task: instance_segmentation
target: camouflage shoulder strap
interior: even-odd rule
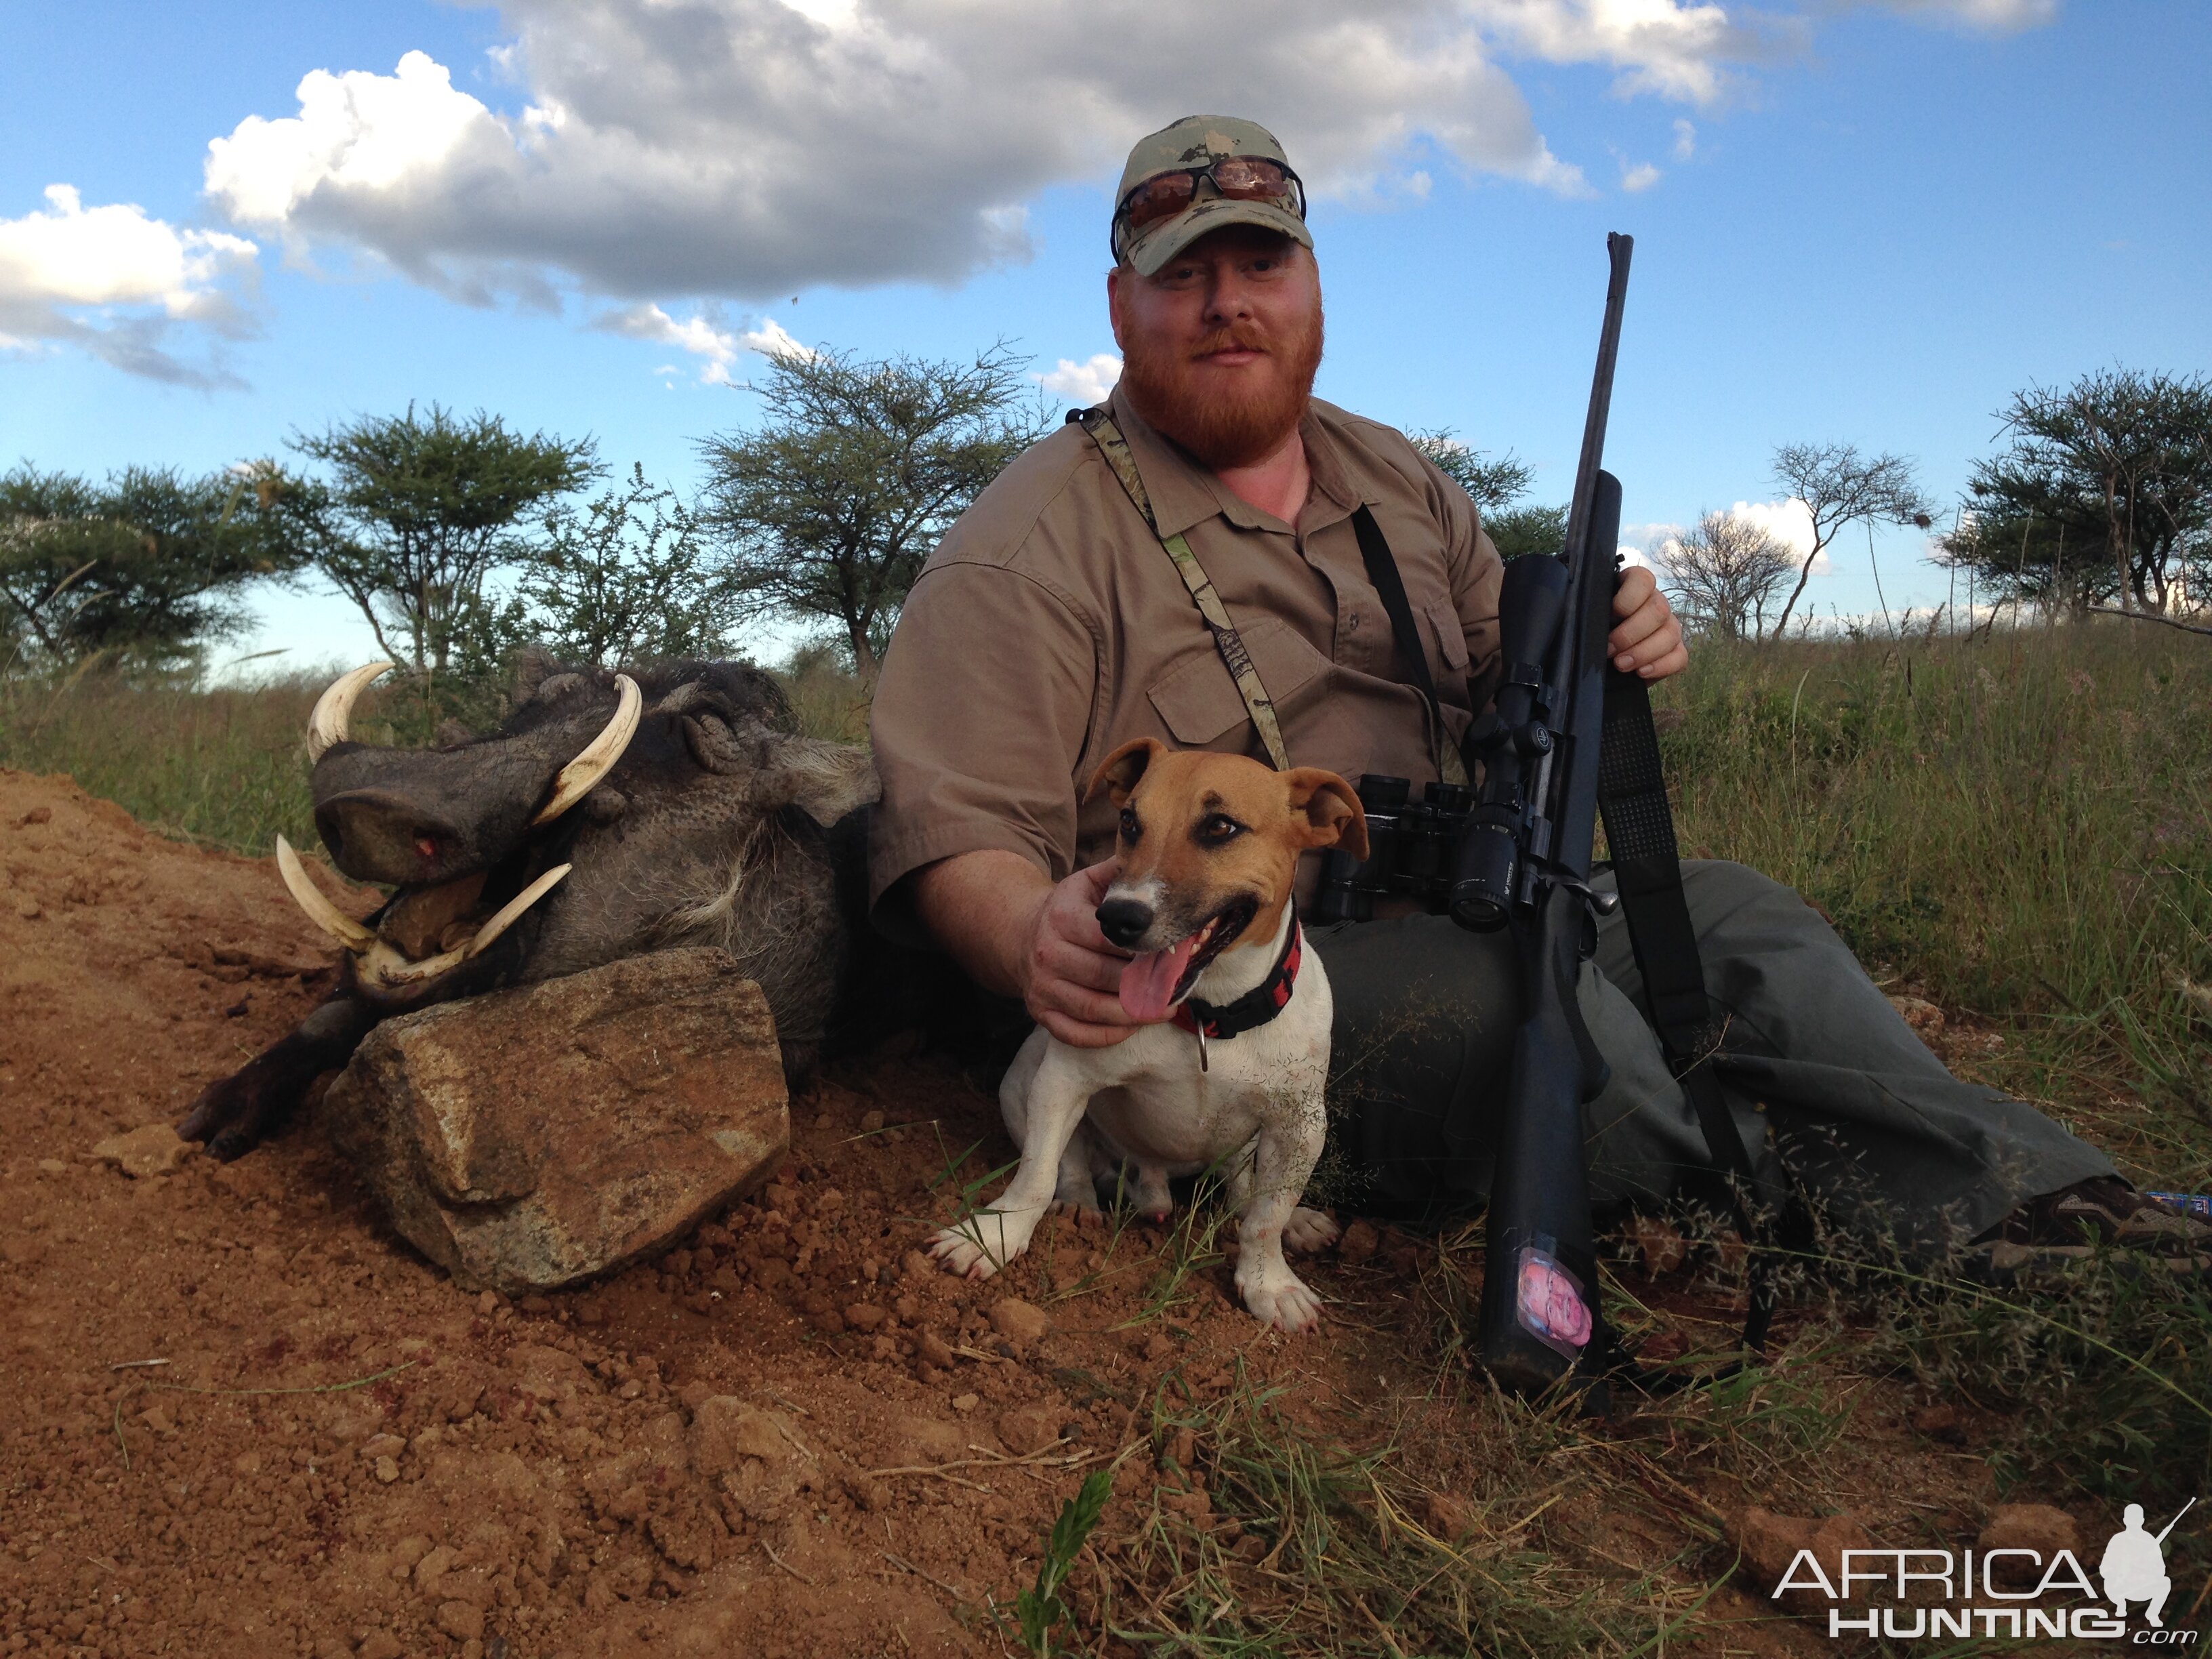
[[[1291,764],[1273,708],[1258,673],[1221,599],[1182,533],[1158,537],[1206,623],[1274,768],[1288,771]],[[1159,536],[1158,520],[1127,443],[1106,410],[1103,407],[1072,411],[1068,418],[1084,427],[1156,536]]]

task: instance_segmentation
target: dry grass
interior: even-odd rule
[[[203,690],[186,685],[137,683],[90,673],[71,683],[0,678],[0,765],[33,772],[70,774],[88,792],[118,802],[143,823],[167,836],[255,855],[267,854],[279,832],[301,848],[315,845],[304,742],[308,716],[324,681],[319,677],[276,679],[255,688]]]
[[[2197,1191],[2212,1183],[2212,641],[2115,621],[1963,642],[1814,644],[1739,654],[1709,652],[1660,699],[1685,717],[1666,739],[1684,848],[1745,861],[1791,884],[1822,906],[1876,976],[1998,1024],[2003,1045],[1978,1067],[1984,1081],[2050,1106],[2113,1151],[2131,1176]]]

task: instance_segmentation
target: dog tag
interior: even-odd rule
[[[1203,1024],[1194,1022],[1194,1027],[1200,1052],[1201,1073],[1208,1071],[1208,1056],[1207,1036]]]

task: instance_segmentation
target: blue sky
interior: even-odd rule
[[[583,21],[550,0],[503,7],[101,4],[14,9],[0,65],[0,461],[94,472],[136,461],[206,469],[280,451],[288,431],[424,399],[496,410],[520,427],[596,434],[606,461],[690,488],[696,437],[752,418],[743,338],[776,325],[804,343],[950,357],[1010,337],[1045,371],[1111,349],[1102,298],[1107,193],[1130,139],[1196,106],[1249,114],[1276,126],[1310,177],[1331,321],[1322,394],[1401,426],[1451,425],[1478,448],[1518,451],[1552,499],[1569,486],[1602,290],[1607,229],[1638,241],[1608,454],[1637,525],[1681,524],[1704,508],[1771,501],[1769,455],[1782,441],[1841,440],[1913,455],[1935,494],[1954,500],[2010,391],[2116,362],[2183,371],[2208,367],[2212,8],[2154,1],[1929,0],[1749,14],[1661,0],[1397,0],[1368,8],[1173,6],[1146,0],[902,9],[880,0],[610,0]],[[367,631],[332,598],[272,597],[252,648],[310,662],[366,655]],[[1918,538],[1893,532],[1877,542],[1891,605],[1942,600],[1948,578],[1917,561]],[[1874,609],[1865,543],[1854,536],[1810,590],[1823,613]],[[327,71],[319,112],[289,126],[311,72]],[[64,220],[130,205],[81,237]]]

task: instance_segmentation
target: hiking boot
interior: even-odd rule
[[[2160,1257],[2160,1265],[2181,1274],[2203,1275],[2212,1271],[2212,1218],[2134,1188],[2117,1177],[2097,1177],[2030,1200],[1973,1240],[1964,1267],[1966,1277],[1985,1283],[2009,1284],[2024,1273],[2061,1269],[2090,1257],[2100,1247],[2114,1247]]]
[[[2045,1248],[2100,1244],[2162,1252],[2212,1250],[2212,1222],[2134,1188],[2115,1176],[2087,1180],[2028,1201],[1981,1237]]]

